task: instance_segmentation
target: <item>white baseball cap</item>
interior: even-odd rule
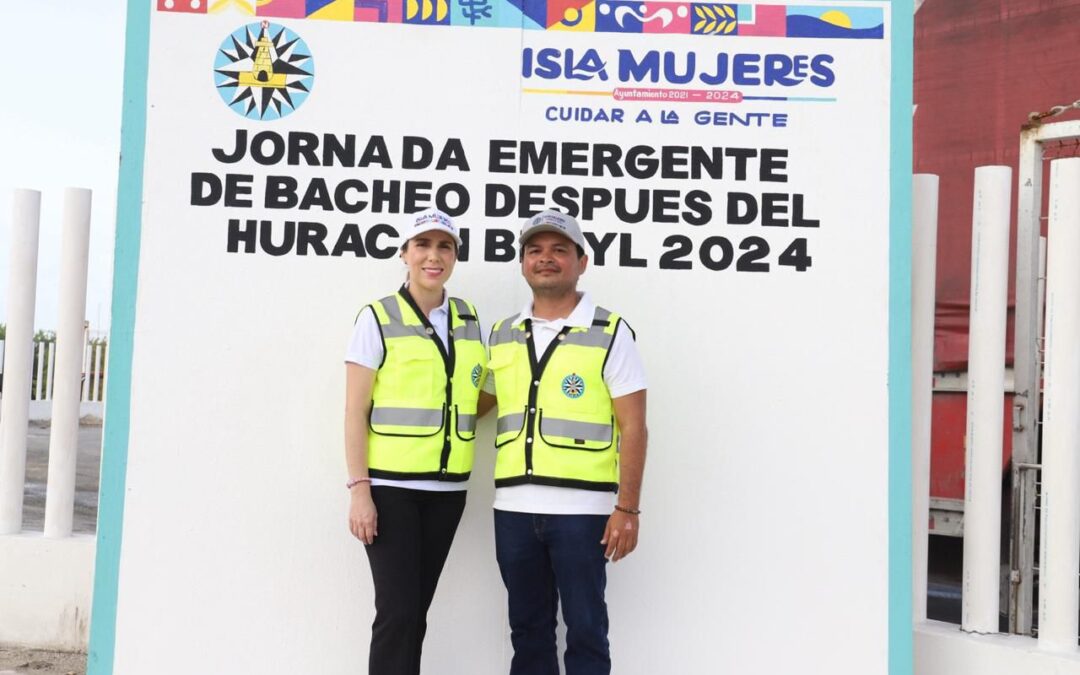
[[[405,228],[404,234],[406,241],[423,233],[433,231],[441,231],[450,234],[459,247],[463,244],[457,228],[450,217],[439,209],[431,208],[415,214],[412,221]]]
[[[519,244],[525,244],[529,238],[538,233],[550,231],[563,235],[583,250],[586,248],[584,238],[579,225],[575,218],[554,210],[548,209],[525,221],[522,227],[519,238]]]

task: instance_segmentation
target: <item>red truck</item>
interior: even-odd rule
[[[944,534],[960,534],[957,521],[944,516],[948,510],[961,510],[964,493],[964,451],[973,179],[975,166],[1006,165],[1017,171],[1021,129],[1030,114],[1080,99],[1075,26],[1080,25],[1080,0],[1033,3],[1027,0],[924,0],[915,14],[914,93],[914,171],[940,175],[936,310],[934,355],[935,385],[933,421],[931,495],[936,511],[931,530]],[[1003,470],[1011,457],[1012,419],[1011,370],[1007,382]],[[1013,355],[1015,270],[1010,268],[1010,303],[1007,333],[1007,365],[1011,367]],[[1080,154],[1076,145],[1048,149],[1048,155],[1059,157]],[[1080,109],[1046,122],[1080,117]],[[1015,215],[1011,255],[1015,261]]]
[[[1063,115],[1043,118],[1042,124],[1080,118],[1080,84],[1075,27],[1080,25],[1080,0],[916,0],[914,60],[914,172],[940,176],[931,465],[931,534],[931,557],[931,592],[933,596],[936,565],[939,580],[953,574],[959,599],[959,539],[963,532],[965,440],[972,207],[975,168],[984,165],[1010,165],[1017,179],[1022,128],[1031,123],[1029,115],[1068,105]],[[1034,301],[1024,307],[1024,344],[1015,345],[1017,189],[1014,181],[1011,259],[1006,356],[1007,376],[1003,400],[1004,445],[1002,450],[1003,538],[1004,589],[1011,581],[1008,629],[1019,634],[1032,632],[1033,569],[1035,480],[1020,485],[1024,469],[1037,469],[1037,398],[1028,398],[1025,386],[1013,387],[1013,354],[1024,354],[1025,365],[1016,364],[1019,382],[1039,382],[1031,351],[1039,344],[1031,332]],[[1042,145],[1045,160],[1080,155],[1080,140]],[[1032,288],[1031,265],[1021,265],[1024,289]],[[1013,443],[1025,449],[1022,462],[1013,462]]]

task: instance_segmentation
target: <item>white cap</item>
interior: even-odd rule
[[[431,231],[442,231],[452,236],[458,246],[463,244],[457,228],[450,217],[439,209],[431,208],[415,214],[413,221],[406,226],[403,234],[406,240],[411,239],[423,233]]]
[[[586,247],[582,232],[575,218],[554,210],[548,209],[525,221],[521,230],[519,238],[519,244],[525,244],[529,238],[536,234],[549,231],[558,233],[569,239],[584,251]]]

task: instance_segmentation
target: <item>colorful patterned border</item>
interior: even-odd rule
[[[883,39],[885,32],[883,9],[867,7],[836,7],[700,2],[656,2],[652,0],[157,0],[158,12],[205,14],[230,11],[254,17],[462,26],[510,27],[532,30],[551,30],[606,33],[654,33],[703,35],[720,37],[755,36],[798,38]]]

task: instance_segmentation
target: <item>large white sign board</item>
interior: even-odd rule
[[[449,289],[477,303],[484,326],[516,312],[528,298],[512,237],[525,216],[551,205],[578,216],[589,237],[591,265],[581,286],[632,324],[649,374],[649,440],[640,549],[608,572],[614,673],[900,673],[910,669],[907,467],[907,222],[910,108],[898,119],[910,77],[910,2],[809,5],[543,0],[140,0],[131,5],[117,275],[116,311],[91,657],[91,673],[357,673],[363,669],[373,610],[367,557],[347,531],[342,432],[344,345],[359,307],[396,289],[404,274],[396,253],[405,213],[436,204],[454,215],[469,237]],[[493,675],[507,671],[511,650],[491,531],[493,424],[482,422],[467,509],[429,618],[423,671],[435,675]]]

